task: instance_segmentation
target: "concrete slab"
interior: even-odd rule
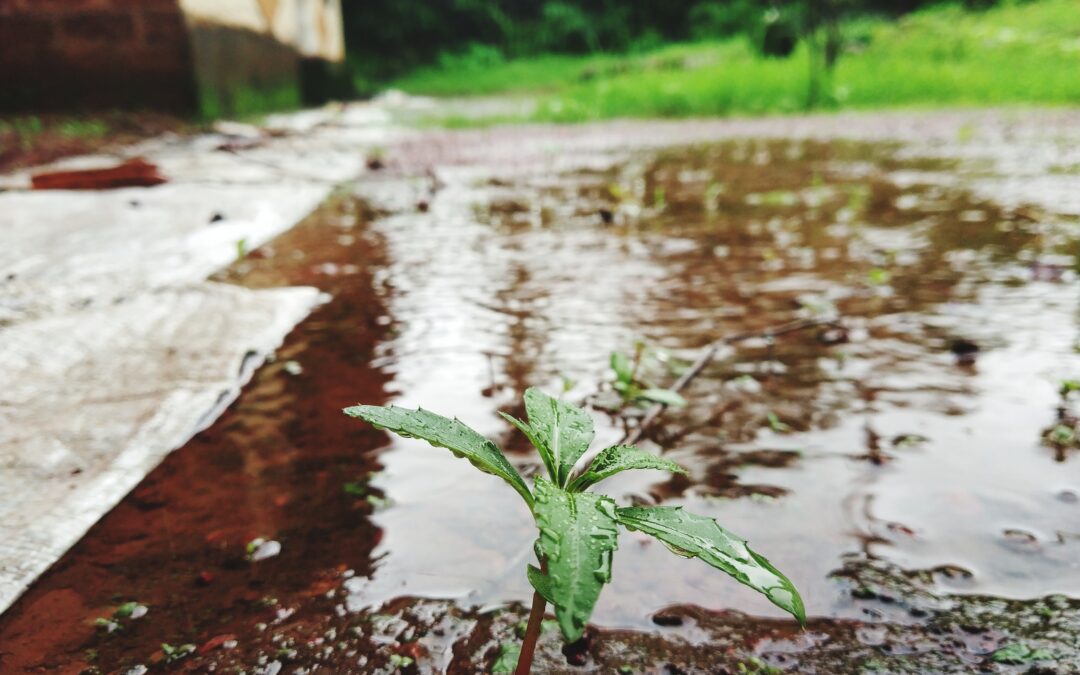
[[[0,496],[0,612],[4,609],[169,453],[219,416],[254,369],[321,298],[314,288],[293,288],[255,291],[204,281],[213,272],[293,226],[325,200],[335,186],[362,173],[367,150],[393,133],[384,115],[359,106],[274,117],[273,123],[284,132],[240,139],[226,134],[156,139],[107,158],[78,158],[57,163],[56,167],[79,167],[141,155],[159,166],[170,182],[154,188],[85,192],[28,190],[29,172],[0,177]]]
[[[21,322],[0,332],[0,368],[6,382],[0,394],[0,559],[0,607],[8,605],[168,454],[210,422],[233,400],[257,363],[279,345],[284,335],[310,311],[318,296],[314,289],[300,288],[256,292],[219,284],[205,283],[137,294],[132,299],[72,313],[53,314],[37,320]]]

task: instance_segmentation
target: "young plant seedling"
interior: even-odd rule
[[[633,360],[621,352],[611,352],[610,365],[615,375],[612,387],[619,395],[623,406],[630,405],[647,405],[657,403],[672,407],[684,407],[686,403],[685,399],[675,391],[654,386],[645,380],[640,372],[645,346],[639,343]]]
[[[589,491],[596,483],[625,470],[649,469],[686,473],[679,465],[633,446],[617,445],[603,450],[580,472],[574,468],[594,439],[593,421],[584,410],[532,388],[524,393],[528,422],[503,414],[504,418],[532,441],[547,471],[547,477],[536,476],[532,490],[495,444],[461,422],[420,409],[360,405],[345,409],[344,413],[407,438],[418,438],[466,459],[482,471],[502,478],[520,495],[532,513],[540,534],[534,546],[539,565],[527,567],[527,577],[536,592],[516,671],[520,675],[529,673],[547,602],[552,603],[562,636],[570,643],[582,636],[604,584],[610,581],[619,525],[656,537],[679,556],[696,557],[762,594],[801,623],[806,622],[803,601],[790,581],[742,539],[721,527],[715,520],[684,511],[681,507],[620,507],[608,496]]]

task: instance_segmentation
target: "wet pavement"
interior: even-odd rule
[[[1080,375],[1075,237],[1080,176],[1059,168],[1075,161],[1076,114],[973,112],[521,129],[412,133],[385,147],[383,168],[344,188],[305,222],[215,275],[214,281],[245,289],[315,286],[331,298],[296,328],[220,419],[161,464],[0,619],[0,668],[5,672],[236,672],[257,673],[482,672],[490,669],[523,620],[534,526],[512,490],[443,451],[376,432],[338,413],[346,404],[395,402],[456,416],[496,440],[524,474],[536,472],[540,461],[495,413],[517,412],[521,391],[533,385],[593,404],[600,447],[618,440],[637,413],[612,414],[608,355],[644,344],[646,374],[668,385],[711,340],[807,317],[839,316],[843,325],[732,345],[687,389],[688,408],[667,413],[646,440],[688,469],[688,477],[624,473],[604,485],[621,502],[684,504],[745,536],[800,587],[812,620],[803,632],[762,599],[695,560],[682,560],[638,534],[623,534],[613,574],[584,642],[562,650],[554,630],[542,639],[537,672],[1079,672],[1080,656],[1080,478],[1074,393],[1064,383]]]

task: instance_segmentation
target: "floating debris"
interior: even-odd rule
[[[158,167],[142,158],[134,158],[115,166],[105,168],[46,172],[34,174],[31,178],[33,189],[38,190],[106,190],[127,187],[151,187],[165,183],[167,179],[160,174]]]
[[[262,538],[258,538],[248,543],[246,547],[246,558],[252,562],[257,562],[278,556],[281,552],[282,546],[277,540],[267,540]]]

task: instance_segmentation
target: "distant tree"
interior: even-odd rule
[[[761,28],[756,29],[759,48],[763,56],[785,58],[791,55],[795,50],[802,33],[800,21],[794,17],[802,15],[793,9],[783,12],[773,7],[765,11],[760,21]]]
[[[499,37],[498,44],[511,54],[516,52],[516,41],[517,37],[516,22],[508,11],[508,7],[511,3],[494,0],[454,0],[453,6],[457,13],[476,17],[483,21],[489,22],[494,28]]]
[[[872,11],[882,4],[881,0],[779,0],[776,4],[776,10],[786,23],[795,27],[808,52],[809,67],[806,108],[814,108],[831,100],[833,75],[844,46],[841,27],[844,20],[851,15]]]
[[[763,10],[758,0],[730,0],[726,2],[718,2],[714,0],[705,0],[694,5],[689,11],[688,17],[690,36],[696,39],[723,38],[747,32],[761,21]]]
[[[355,67],[373,81],[384,80],[421,65],[436,62],[442,54],[466,52],[475,44],[490,46],[511,57],[550,52],[624,51],[644,42],[728,37],[742,32],[751,36],[765,54],[782,57],[790,54],[801,39],[812,53],[811,85],[808,90],[808,104],[819,105],[825,100],[832,72],[842,51],[841,22],[856,13],[899,14],[915,9],[933,0],[362,0],[343,0],[347,48]],[[963,0],[970,8],[996,4],[998,0]]]
[[[805,27],[809,52],[810,71],[807,101],[807,106],[811,108],[816,107],[832,97],[833,76],[837,62],[843,48],[843,39],[841,31],[841,22],[845,15],[856,8],[858,0],[806,0]]]

